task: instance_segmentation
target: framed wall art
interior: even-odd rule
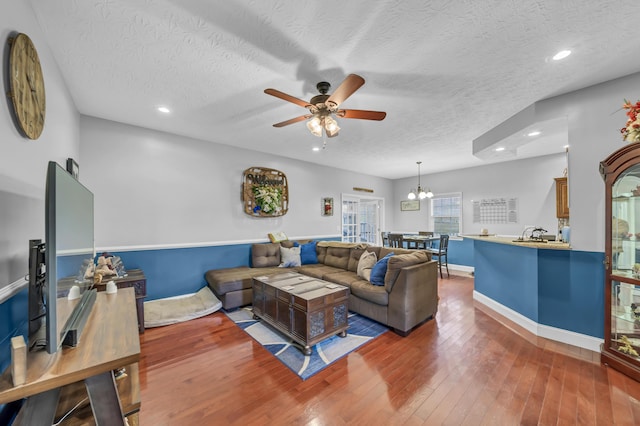
[[[401,211],[415,211],[420,210],[420,201],[418,200],[404,200],[406,201],[401,201]]]
[[[332,197],[323,197],[321,203],[321,215],[324,216],[333,216],[334,205],[334,201]]]
[[[242,197],[244,207],[244,212],[249,215],[257,217],[273,217],[282,216],[286,214],[288,210],[288,185],[286,175],[279,170],[256,167],[251,167],[243,172]]]

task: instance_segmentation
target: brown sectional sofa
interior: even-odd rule
[[[310,276],[346,286],[350,288],[349,309],[388,326],[401,335],[407,335],[413,328],[436,314],[438,302],[437,279],[437,262],[433,260],[428,252],[421,250],[410,250],[376,246],[325,241],[321,241],[316,244],[317,264],[307,264],[288,269]],[[291,248],[294,242],[286,241],[279,243],[253,244],[252,249],[252,267],[241,267],[206,271],[205,277],[210,287],[226,309],[252,304],[252,279],[256,276],[282,272],[283,268],[277,267],[281,263],[280,246]],[[377,286],[362,278],[358,277],[356,272],[360,257],[365,250],[376,253],[378,260],[391,252],[395,253],[389,260],[383,286]]]

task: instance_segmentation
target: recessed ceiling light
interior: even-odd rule
[[[495,149],[496,152],[504,151],[506,149],[503,147],[498,147],[496,148]]]
[[[314,147],[311,149],[315,152],[321,151],[320,150],[320,148],[318,147]]]
[[[159,112],[166,113],[166,114],[170,113],[170,109],[164,106],[159,106],[161,107],[157,107],[157,109]]]
[[[542,133],[539,131],[533,131],[529,133],[528,132],[527,136],[532,137],[540,135]]]
[[[563,51],[559,51],[556,55],[554,55],[552,59],[555,60],[560,60],[565,58],[571,54],[571,51],[569,50],[561,50]]]

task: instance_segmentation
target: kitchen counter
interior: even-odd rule
[[[517,242],[513,236],[481,236],[477,235],[462,236],[470,239],[473,245],[474,283],[474,300],[514,322],[535,335],[597,352],[603,336],[604,294],[602,287],[604,279],[603,253],[594,253],[571,249],[570,244],[558,242]]]
[[[517,241],[518,237],[511,237],[491,235],[485,236],[475,234],[470,235],[462,235],[462,237],[481,241],[527,247],[542,249],[570,250],[570,243],[552,241],[542,242],[530,242],[526,240],[521,242]]]

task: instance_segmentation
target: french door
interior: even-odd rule
[[[342,242],[362,242],[374,245],[381,245],[381,235],[380,235],[382,219],[381,217],[384,210],[384,199],[371,197],[363,197],[355,195],[350,195],[342,194]]]

